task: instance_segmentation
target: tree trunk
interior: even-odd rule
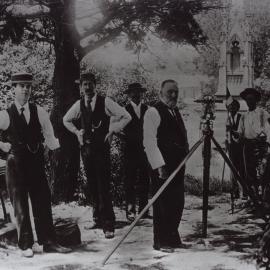
[[[63,125],[63,117],[66,112],[79,97],[79,92],[78,85],[75,84],[75,80],[79,78],[79,60],[74,41],[74,35],[75,31],[74,19],[75,15],[74,0],[64,0],[62,6],[52,9],[51,15],[55,20],[55,54],[56,58],[53,81],[54,97],[54,104],[51,116],[51,118],[55,133],[59,140],[61,146],[59,150],[54,152],[50,160],[51,168],[51,176],[52,195],[53,202],[65,201],[66,202],[73,200],[74,193],[77,185],[77,181],[80,161],[80,157],[79,148],[76,136],[68,131]]]

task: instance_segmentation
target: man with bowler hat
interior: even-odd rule
[[[34,242],[29,212],[28,196],[30,197],[38,243],[43,246],[44,252],[56,252],[65,253],[72,250],[60,246],[56,241],[56,237],[53,223],[51,205],[51,194],[45,174],[44,161],[44,143],[51,151],[59,148],[59,140],[55,138],[53,128],[47,112],[39,106],[29,102],[32,88],[33,76],[28,73],[17,73],[12,75],[11,79],[12,83],[12,89],[14,93],[14,101],[8,109],[0,112],[0,130],[4,131],[3,137],[5,141],[0,141],[0,149],[8,154],[6,166],[6,177],[7,185],[16,220],[18,239],[18,245],[24,257],[33,257],[33,252],[32,247]]]
[[[133,119],[127,124],[124,130],[125,136],[125,147],[124,151],[125,169],[125,180],[126,202],[126,216],[129,221],[133,221],[136,215],[136,196],[138,199],[139,207],[137,212],[141,212],[148,202],[149,183],[148,164],[143,145],[143,121],[145,113],[148,108],[148,106],[141,102],[143,94],[147,90],[139,83],[133,83],[128,85],[128,87],[125,92],[128,96],[131,102],[125,107]],[[146,213],[144,217],[149,217],[148,213]]]
[[[143,131],[144,131],[144,145],[148,160],[152,168],[152,174],[151,179],[154,194],[159,189],[169,176],[178,166],[188,152],[189,146],[188,147],[187,135],[183,120],[177,106],[178,97],[179,91],[178,86],[176,81],[170,79],[162,82],[160,94],[160,100],[152,107],[145,112]],[[166,252],[173,252],[175,248],[187,247],[182,242],[178,230],[181,219],[184,206],[184,178],[185,168],[182,168],[156,201],[153,206],[154,249]]]
[[[252,88],[247,88],[240,93],[240,97],[246,101],[248,107],[248,111],[242,115],[239,125],[237,134],[239,138],[243,140],[244,146],[243,152],[244,158],[244,176],[247,183],[253,190],[258,197],[260,194],[260,184],[257,173],[258,173],[259,160],[268,152],[267,147],[267,140],[269,143],[269,113],[263,109],[257,106],[257,105],[261,98],[260,93],[256,89]]]
[[[95,223],[93,228],[102,228],[106,238],[114,238],[114,226],[115,220],[110,189],[110,142],[113,135],[120,132],[131,119],[129,113],[110,98],[99,95],[96,91],[96,79],[94,74],[89,72],[81,74],[79,82],[81,91],[83,96],[80,100],[76,101],[63,118],[63,122],[66,128],[77,136],[81,150],[81,154],[87,179],[88,189],[88,197],[91,198],[93,206],[93,218]],[[118,120],[110,123],[111,116]]]

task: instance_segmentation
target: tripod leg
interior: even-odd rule
[[[211,137],[213,142],[218,150],[219,152],[222,156],[230,168],[234,175],[237,181],[240,183],[244,190],[249,195],[255,206],[259,206],[258,202],[256,198],[256,196],[253,192],[247,185],[239,174],[235,167],[234,166],[229,158],[223,150],[221,146],[219,144],[215,139],[214,137]]]
[[[202,237],[205,238],[207,237],[207,225],[208,207],[209,187],[210,168],[211,150],[211,136],[207,135],[204,140],[203,157],[203,164],[204,168],[203,173],[203,200],[202,225]]]
[[[102,262],[103,267],[107,261],[120,245],[136,225],[137,223],[144,214],[152,205],[158,198],[162,193],[164,190],[174,178],[176,175],[185,164],[195,151],[201,144],[204,140],[205,136],[202,136],[198,142],[193,145],[189,152],[179,165],[175,170],[164,183],[157,192],[156,192],[152,198],[132,223],[128,229],[127,231],[116,244],[109,252],[106,256]]]

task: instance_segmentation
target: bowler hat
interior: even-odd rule
[[[83,73],[80,75],[80,79],[75,81],[77,83],[81,83],[83,81],[91,81],[95,83],[96,85],[96,79],[94,74],[90,72],[87,72]]]
[[[253,88],[246,88],[245,90],[240,93],[240,97],[245,100],[248,95],[253,95],[257,102],[260,101],[261,97],[261,95],[259,91]]]
[[[12,74],[11,78],[11,82],[12,84],[21,83],[32,83],[33,81],[33,75],[29,73],[23,72],[22,73],[18,73]]]
[[[132,91],[146,92],[146,88],[142,87],[143,86],[139,83],[131,83],[130,85],[129,83],[127,90],[126,88],[125,93],[130,93]]]

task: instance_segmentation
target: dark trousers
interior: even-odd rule
[[[181,243],[180,235],[179,234],[178,229],[182,216],[184,205],[184,175],[185,169],[182,169],[176,176],[172,181],[166,188],[157,200],[153,205],[153,222],[154,242],[154,246],[158,248],[163,246],[176,247]],[[154,195],[166,180],[159,179],[156,172],[154,170],[151,177],[153,189]]]
[[[27,149],[23,152],[19,153],[12,153],[8,155],[7,159],[6,176],[7,186],[12,204],[14,209],[14,214],[16,219],[18,236],[18,244],[19,248],[23,249],[31,248],[33,244],[33,236],[29,213],[28,194],[31,201],[36,232],[39,244],[43,244],[49,241],[55,241],[55,234],[52,217],[51,204],[51,195],[47,180],[45,175],[43,150],[40,150],[37,154],[30,153]]]
[[[126,201],[127,205],[131,204],[135,207],[136,202],[136,198],[138,198],[139,206],[139,212],[141,212],[148,202],[149,186],[149,175],[148,164],[146,156],[143,149],[134,148],[127,145],[124,155],[125,161],[125,173],[126,175],[124,185],[125,183]]]
[[[88,145],[86,145],[81,148],[81,153],[85,171],[87,179],[87,194],[90,199],[93,206],[93,217],[96,222],[101,224],[104,231],[114,231],[115,216],[114,214],[110,189],[110,150],[109,145],[106,145],[99,147]]]
[[[232,142],[232,143],[228,145],[228,151],[230,159],[235,167],[239,174],[243,177],[244,173],[243,153],[243,147],[241,143]],[[239,196],[239,185],[233,173],[231,171],[230,176],[230,178],[233,185],[233,188],[234,194]]]
[[[264,200],[266,199],[265,193],[265,189],[267,188],[269,180],[268,181],[269,175],[269,156],[267,153],[268,147],[267,142],[254,139],[245,139],[244,145],[244,149],[245,177],[248,185],[254,190],[255,194],[259,196]],[[265,164],[262,163],[265,162]]]

